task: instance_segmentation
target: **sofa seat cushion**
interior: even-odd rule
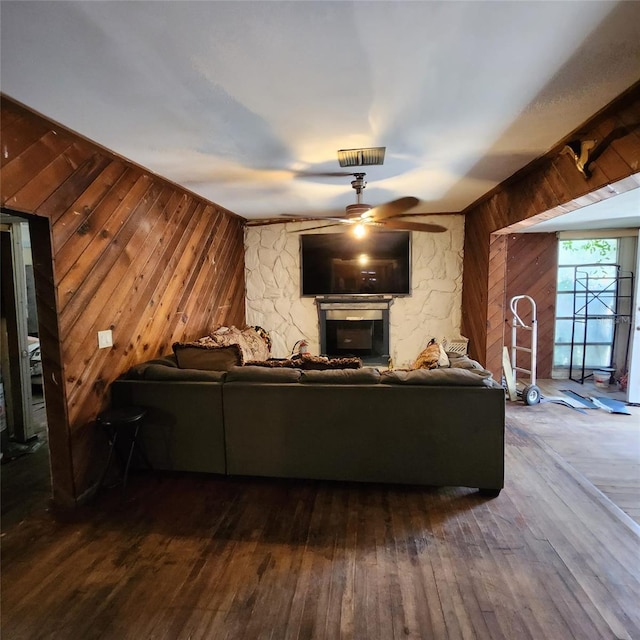
[[[197,369],[209,371],[227,371],[235,366],[243,364],[243,357],[240,345],[234,344],[227,346],[219,346],[197,343],[174,343],[173,348],[178,367],[182,369]]]
[[[370,367],[353,369],[316,370],[302,371],[300,382],[310,384],[378,384],[380,381],[380,374],[378,370]]]
[[[492,378],[491,372],[484,370],[456,368],[442,368],[438,369],[396,370],[385,371],[381,375],[381,382],[387,384],[429,385],[448,386],[481,386],[494,387],[495,383]]]

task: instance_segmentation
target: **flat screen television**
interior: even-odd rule
[[[369,231],[365,237],[358,239],[351,233],[301,234],[301,282],[302,296],[336,295],[410,295],[410,231]]]

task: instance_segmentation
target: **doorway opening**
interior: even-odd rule
[[[2,277],[0,299],[0,361],[0,456],[2,464],[2,512],[15,509],[14,501],[25,501],[25,487],[29,487],[39,494],[51,494],[50,464],[48,442],[48,430],[38,315],[36,301],[34,264],[28,220],[3,211],[0,217],[0,259],[2,263]]]

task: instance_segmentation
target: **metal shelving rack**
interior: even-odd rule
[[[633,272],[621,272],[619,265],[594,265],[575,266],[574,277],[573,320],[569,367],[569,379],[582,384],[591,374],[585,375],[587,351],[587,345],[599,344],[588,340],[589,324],[599,321],[613,321],[613,337],[611,343],[611,357],[607,369],[612,369],[615,346],[619,335],[620,325],[627,324],[627,342],[630,338],[633,303],[634,279]],[[592,276],[582,268],[604,266],[615,269],[615,275]],[[582,356],[580,366],[574,366],[574,353],[577,347],[582,347]],[[584,324],[581,341],[576,335],[576,326]],[[590,313],[590,305],[596,306],[601,305],[601,313]],[[579,377],[574,377],[574,370],[579,371]],[[625,368],[627,364],[625,355]]]

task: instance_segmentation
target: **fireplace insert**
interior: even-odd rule
[[[332,357],[345,357],[352,356],[361,358],[366,365],[387,365],[389,361],[389,313],[390,299],[381,299],[369,300],[358,299],[352,300],[317,299],[320,322],[320,348],[322,354]]]

